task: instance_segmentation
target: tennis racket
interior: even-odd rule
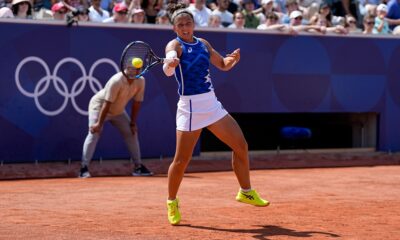
[[[120,62],[120,69],[124,76],[129,79],[138,78],[145,74],[152,68],[157,65],[168,61],[168,59],[158,57],[147,43],[140,41],[135,41],[128,44],[125,48],[122,54]],[[143,63],[140,68],[135,67],[131,61],[136,58],[139,58]]]

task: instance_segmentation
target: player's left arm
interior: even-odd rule
[[[214,66],[223,71],[227,71],[229,70],[239,62],[240,58],[240,49],[235,50],[231,53],[226,55],[226,57],[222,57],[211,45],[209,42],[204,39],[200,39],[207,47],[210,53],[210,61]]]

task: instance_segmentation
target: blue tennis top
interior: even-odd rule
[[[177,37],[177,41],[181,44],[182,50],[182,54],[180,57],[180,62],[179,66],[175,70],[175,77],[178,83],[178,95],[192,95],[205,93],[213,90],[213,86],[211,81],[209,69],[210,61],[210,54],[205,44],[194,36],[194,43],[188,43]]]

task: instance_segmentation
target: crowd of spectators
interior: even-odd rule
[[[280,31],[295,34],[302,32],[312,32],[324,34],[328,32],[336,34],[389,34],[400,35],[400,0],[177,0],[185,3],[193,14],[196,26],[201,27],[246,29],[257,29],[261,31]],[[0,0],[0,18],[36,19],[65,21],[70,24],[85,21],[108,23],[148,24],[170,24],[166,8],[168,3],[175,0]]]

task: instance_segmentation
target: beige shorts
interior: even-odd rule
[[[222,105],[217,99],[214,92],[212,91],[207,93],[195,95],[187,96],[180,96],[178,104],[176,119],[177,130],[184,131],[192,131],[200,129],[208,126],[223,118],[223,117],[229,113],[224,109]]]

